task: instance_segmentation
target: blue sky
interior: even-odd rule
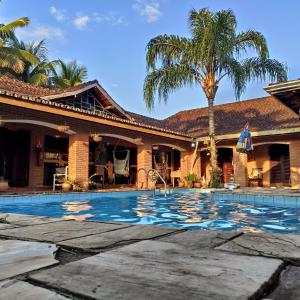
[[[26,40],[47,40],[51,58],[61,58],[67,60],[75,59],[88,68],[89,80],[97,79],[119,104],[128,110],[158,118],[163,118],[181,110],[206,106],[206,102],[204,94],[199,87],[183,89],[171,95],[167,105],[157,103],[153,112],[148,112],[143,101],[143,81],[146,73],[145,66],[145,48],[148,41],[153,37],[160,34],[177,34],[183,36],[189,36],[187,21],[189,11],[193,8],[199,9],[205,7],[215,10],[232,8],[237,17],[240,31],[246,30],[250,28],[262,32],[267,39],[271,56],[288,65],[289,71],[289,79],[295,79],[299,77],[300,63],[299,56],[300,50],[299,33],[300,29],[299,20],[300,1],[294,0],[277,1],[271,0],[98,0],[3,0],[0,6],[0,22],[4,23],[23,16],[28,16],[31,21],[30,26],[18,32],[19,36]],[[230,102],[234,100],[233,90],[229,81],[223,81],[216,98],[216,104]],[[249,85],[243,99],[258,97],[267,95],[261,88],[268,83],[255,82]]]

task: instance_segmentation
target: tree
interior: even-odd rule
[[[13,70],[6,71],[11,74],[18,79],[35,85],[41,86],[45,86],[49,85],[49,78],[51,71],[53,71],[57,62],[58,61],[48,61],[48,51],[44,40],[38,42],[34,42],[26,43],[24,41],[17,39],[14,35],[9,39],[8,44],[11,48],[20,50],[28,52],[36,58],[36,62],[32,63],[24,60],[24,67],[22,73],[17,73]]]
[[[25,65],[25,61],[33,64],[37,62],[37,58],[33,55],[25,50],[21,49],[17,49],[13,47],[11,47],[7,44],[10,39],[14,36],[14,32],[16,28],[26,27],[29,23],[29,19],[26,17],[15,20],[12,22],[5,25],[0,25],[0,63],[1,73],[7,69],[12,70],[17,73],[23,72]]]
[[[55,87],[64,88],[75,86],[82,83],[86,80],[87,76],[87,70],[85,66],[79,66],[75,60],[67,63],[61,60],[58,60],[57,65],[58,73],[56,69],[53,72],[52,82]]]
[[[147,74],[144,84],[144,99],[147,106],[150,110],[154,107],[155,96],[158,95],[159,101],[163,100],[166,102],[170,93],[185,86],[191,86],[195,84],[201,86],[207,98],[208,106],[210,161],[213,173],[218,173],[217,158],[217,153],[215,139],[214,103],[219,84],[224,77],[230,78],[238,100],[244,91],[248,82],[256,79],[260,80],[283,81],[287,79],[286,67],[276,60],[270,59],[266,39],[261,33],[253,30],[237,33],[237,20],[232,10],[225,10],[213,12],[205,8],[198,11],[192,10],[189,16],[190,38],[181,37],[174,35],[160,35],[150,40],[147,46]],[[255,57],[248,57],[249,51],[254,52]]]

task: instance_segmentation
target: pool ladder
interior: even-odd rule
[[[155,169],[149,169],[147,173],[147,178],[149,178],[150,173],[156,174],[160,179],[163,182],[165,189],[164,188],[165,194],[165,198],[167,195],[167,186],[166,182],[159,172]],[[155,188],[154,190],[154,196],[155,194]]]
[[[147,171],[145,168],[141,168],[138,170],[138,174],[141,170],[142,171],[146,174],[147,182],[147,189],[148,187],[148,181],[150,177],[150,173],[156,174],[160,179],[163,183],[165,188],[164,191],[165,189],[165,198],[167,195],[167,186],[166,182],[159,172],[155,169],[152,168]],[[154,196],[155,194],[155,188],[154,190]]]

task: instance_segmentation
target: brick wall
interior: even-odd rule
[[[300,140],[290,141],[290,158],[291,184],[293,188],[300,188]]]
[[[233,149],[233,160],[234,174],[235,182],[239,184],[240,184],[241,187],[245,187],[248,186],[248,175],[247,166],[248,158],[247,154],[243,153],[239,153],[237,152],[235,146]]]
[[[83,183],[88,181],[89,173],[88,175],[89,169],[89,135],[85,133],[79,133],[74,135],[69,136],[69,158],[68,156],[69,178],[72,180],[74,180],[79,183]]]
[[[181,176],[181,180],[184,180],[184,177],[191,173],[192,162],[193,160],[194,151],[184,151],[182,152],[181,153],[180,164]],[[201,171],[201,167],[200,152],[197,152],[196,156],[195,157],[194,164],[192,169],[192,173],[194,173],[199,177],[200,177]]]
[[[251,160],[248,160],[247,166],[248,170],[248,175],[250,176],[252,172],[252,170],[258,168],[262,169],[263,173],[263,186],[267,187],[270,186],[270,174],[271,164],[269,157],[269,145],[260,145],[254,147],[254,150],[253,154],[250,154]]]
[[[143,169],[147,170],[152,169],[152,146],[150,145],[141,145],[137,147],[137,170]],[[147,176],[145,172],[144,171],[140,171],[137,175],[137,184],[138,188],[147,188]]]
[[[44,174],[44,164],[43,160],[40,160],[39,165],[37,161],[37,156],[38,154],[35,149],[38,143],[42,144],[41,145],[41,153],[43,156],[44,148],[44,137],[43,128],[39,128],[37,127],[31,131],[30,155],[29,174],[29,186],[34,187],[36,187],[43,186]]]

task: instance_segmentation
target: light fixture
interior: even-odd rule
[[[64,125],[58,125],[57,128],[58,131],[62,133],[66,133],[70,128],[70,126]]]
[[[93,141],[98,143],[99,142],[103,140],[103,139],[100,135],[95,133],[95,134],[92,135]]]
[[[196,147],[196,143],[194,142],[192,142],[191,145],[192,148],[195,148]]]

